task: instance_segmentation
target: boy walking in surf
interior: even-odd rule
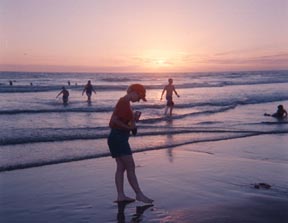
[[[164,92],[166,91],[166,98],[167,102],[164,114],[166,115],[168,110],[169,107],[170,109],[170,113],[169,111],[170,116],[172,116],[172,112],[174,105],[173,99],[172,95],[173,97],[173,92],[178,96],[176,97],[180,97],[175,88],[173,84],[173,79],[171,78],[169,79],[168,80],[168,85],[165,86],[162,92],[160,100],[162,100]]]

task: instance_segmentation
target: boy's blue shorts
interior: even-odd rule
[[[132,155],[132,152],[128,141],[129,139],[130,133],[131,132],[117,129],[111,129],[107,142],[108,142],[109,149],[112,157],[114,158],[123,156],[128,155]]]

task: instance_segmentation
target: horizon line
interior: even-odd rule
[[[186,73],[211,73],[211,72],[215,73],[232,72],[230,73],[236,72],[234,73],[241,72],[260,72],[279,71],[288,71],[288,68],[284,69],[266,69],[260,70],[262,69],[248,70],[224,70],[214,71],[210,70],[208,71],[166,71],[134,71],[136,72],[130,71],[125,72],[123,71],[119,72],[113,71],[109,72],[111,71],[41,71],[17,70],[0,70],[1,73],[5,73],[3,72],[10,73],[21,73],[19,72],[26,73],[73,73],[86,73],[86,74],[90,73],[99,74],[99,73],[106,74],[132,74],[141,73],[148,74],[157,73],[161,73],[165,74],[172,73],[177,74],[177,73],[181,74]]]

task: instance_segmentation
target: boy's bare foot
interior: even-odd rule
[[[135,199],[125,196],[121,197],[117,197],[119,198],[113,202],[117,202],[115,203],[119,202],[134,202],[135,200]]]
[[[136,200],[146,203],[151,203],[155,200],[153,200],[147,197],[142,193],[140,193],[136,195]]]

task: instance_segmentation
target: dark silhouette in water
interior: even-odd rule
[[[170,109],[169,115],[172,116],[172,112],[174,107],[173,96],[173,92],[178,96],[176,97],[180,97],[176,90],[174,85],[173,84],[173,80],[174,79],[170,78],[168,80],[168,85],[165,86],[162,92],[160,100],[162,100],[163,96],[166,90],[166,98],[167,102],[164,114],[166,115],[168,110],[169,107]]]
[[[272,114],[269,114],[265,113],[264,116],[270,116],[274,117],[278,119],[283,119],[287,117],[287,112],[284,108],[283,105],[278,105],[277,110],[274,114],[270,115]]]
[[[85,86],[82,92],[82,97],[85,91],[88,98],[88,103],[92,102],[91,101],[92,92],[94,92],[96,95],[96,92],[92,84],[91,83],[90,79]]]
[[[63,95],[62,98],[63,104],[66,105],[68,104],[69,91],[63,86],[62,89],[56,97],[57,98],[62,94]]]

